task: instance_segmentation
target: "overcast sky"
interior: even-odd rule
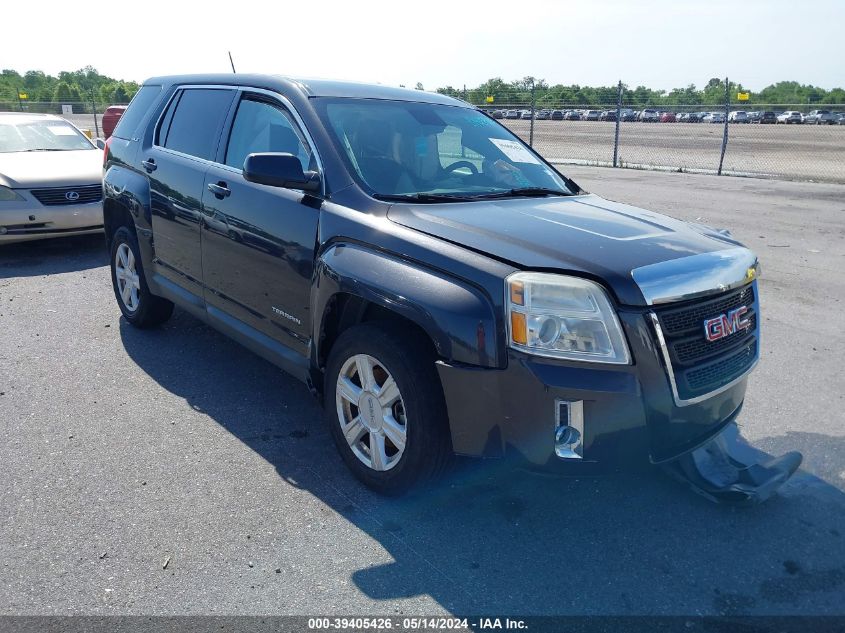
[[[510,1],[476,0],[396,0],[389,2],[362,0],[255,0],[189,2],[156,0],[104,2],[6,1],[2,10],[4,24],[0,38],[0,67],[24,71],[36,68],[50,74],[91,65],[105,75],[138,82],[149,76],[191,72],[229,72],[228,50],[232,51],[238,71],[358,80],[413,87],[419,80],[425,88],[475,86],[495,75],[510,80],[531,75],[553,84],[610,85],[621,79],[630,86],[643,85],[659,89],[705,84],[710,77],[728,77],[755,91],[779,80],[794,80],[829,88],[845,85],[843,33],[845,26],[845,0],[629,0]]]

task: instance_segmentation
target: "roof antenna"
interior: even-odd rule
[[[231,51],[228,52],[228,53],[233,74],[234,73],[237,73],[236,72],[233,61]]]

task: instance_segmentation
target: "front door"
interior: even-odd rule
[[[311,282],[321,199],[299,191],[250,183],[243,178],[242,169],[247,154],[261,152],[287,152],[299,157],[305,170],[317,168],[314,153],[292,113],[279,101],[271,97],[245,92],[241,97],[228,134],[222,142],[217,164],[212,164],[206,174],[206,187],[203,193],[202,267],[208,307],[219,309],[305,356],[308,352],[312,316],[309,312]]]

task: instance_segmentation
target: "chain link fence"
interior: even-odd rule
[[[835,182],[845,183],[845,104],[755,104],[746,106],[732,101],[728,94],[723,105],[685,105],[633,107],[625,104],[624,90],[620,84],[616,99],[598,103],[541,102],[506,97],[481,107],[513,131],[552,163],[590,165],[696,173]]]
[[[615,98],[596,103],[565,103],[526,99],[524,94],[499,97],[496,103],[480,106],[536,149],[552,163],[606,166],[696,173],[749,176],[845,183],[845,104],[820,105],[808,104],[737,104],[727,95],[724,105],[631,106],[621,85]],[[101,135],[103,105],[90,102],[56,103],[23,102],[0,104],[0,110],[51,113],[61,115],[93,136]],[[813,115],[819,110],[827,111],[827,115]]]

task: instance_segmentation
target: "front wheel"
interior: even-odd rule
[[[406,327],[392,322],[361,324],[344,332],[335,343],[329,357],[325,381],[325,409],[332,436],[344,461],[356,477],[369,487],[383,494],[400,494],[441,474],[451,460],[452,452],[444,397],[435,366],[435,357],[427,340],[410,326]]]
[[[111,241],[111,273],[114,292],[123,317],[132,325],[141,328],[155,327],[170,318],[174,307],[172,302],[152,294],[147,286],[136,236],[128,227],[122,226],[115,233]]]

